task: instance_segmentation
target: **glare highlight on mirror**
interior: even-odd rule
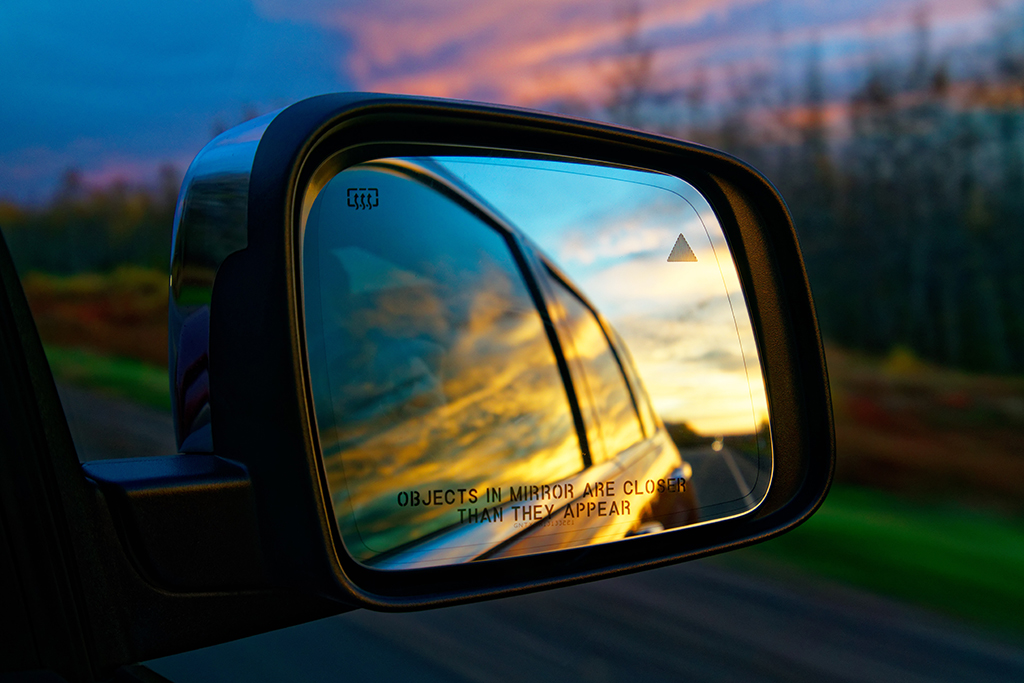
[[[365,566],[397,570],[528,554],[614,541],[733,517],[753,510],[767,494],[772,472],[771,442],[763,377],[750,318],[728,244],[709,204],[691,185],[669,175],[561,160],[455,156],[381,159],[350,166],[307,195],[302,253],[303,289],[308,366],[320,445],[333,509],[346,552]]]

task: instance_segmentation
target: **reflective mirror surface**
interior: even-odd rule
[[[693,187],[673,176],[562,160],[486,157],[381,158],[347,168],[307,194],[303,240],[303,291],[308,367],[320,444],[331,500],[345,549],[356,561],[380,569],[405,569],[527,554],[606,542],[734,517],[753,510],[767,494],[773,467],[765,388],[750,319],[727,242],[708,203]]]

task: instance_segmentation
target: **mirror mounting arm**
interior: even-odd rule
[[[251,481],[245,468],[237,463],[211,455],[180,455],[85,462],[82,467],[87,478],[95,483],[108,501],[126,546],[130,548],[141,572],[155,584],[176,591],[207,591],[268,587],[268,577],[264,567]]]

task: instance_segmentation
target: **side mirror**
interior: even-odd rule
[[[346,94],[314,97],[226,132],[200,152],[186,176],[176,214],[171,279],[171,381],[180,454],[163,462],[93,462],[84,467],[122,519],[124,540],[153,581],[168,591],[289,591],[345,608],[411,609],[545,588],[688,560],[762,541],[800,524],[822,503],[832,477],[834,454],[831,411],[822,346],[795,232],[783,200],[760,174],[732,157],[703,147],[615,127],[508,108],[409,97]],[[183,535],[167,522],[176,510],[225,522]]]

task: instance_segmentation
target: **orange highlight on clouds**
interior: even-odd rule
[[[578,98],[591,101],[603,97],[608,87],[609,63],[621,48],[626,25],[621,16],[626,3],[599,4],[577,0],[535,0],[481,3],[468,0],[432,5],[409,1],[380,10],[377,6],[338,11],[325,21],[355,37],[354,53],[343,66],[362,89],[446,97],[482,97],[503,102],[529,105],[553,99]],[[686,26],[722,11],[722,4],[713,0],[691,0],[687,2],[661,0],[644,3],[640,20],[640,33],[650,27]]]
[[[311,22],[347,34],[354,45],[338,68],[364,90],[486,100],[529,106],[564,100],[595,104],[609,96],[628,21],[623,18],[631,7],[638,7],[640,41],[650,40],[654,48],[654,77],[662,90],[692,85],[694,69],[701,68],[717,77],[762,70],[782,49],[799,51],[814,43],[862,43],[857,55],[826,54],[826,60],[840,68],[844,60],[862,61],[875,48],[887,44],[896,54],[905,51],[915,15],[924,7],[939,49],[943,43],[975,40],[991,9],[985,0],[932,0],[924,6],[919,0],[862,0],[858,3],[834,2],[834,10],[808,4],[796,19],[795,7],[779,0],[576,0],[444,0],[398,0],[388,3],[342,2],[341,8],[321,5],[319,0],[255,0],[263,12],[282,20]],[[778,17],[778,26],[764,18]]]

